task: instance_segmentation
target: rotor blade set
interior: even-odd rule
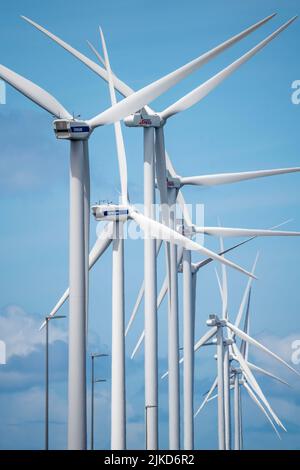
[[[58,100],[40,86],[5,66],[0,64],[0,78],[55,118],[53,125],[56,137],[70,141],[70,174],[69,285],[46,318],[52,318],[68,300],[69,334],[68,417],[68,449],[83,450],[87,448],[86,373],[86,344],[88,313],[89,272],[112,245],[112,295],[111,382],[111,450],[124,450],[127,446],[126,393],[126,341],[143,305],[144,324],[131,355],[133,361],[144,346],[145,389],[145,420],[146,450],[158,450],[159,408],[160,404],[158,380],[164,377],[168,383],[169,449],[180,449],[181,420],[180,391],[180,367],[183,366],[183,446],[185,450],[194,449],[196,427],[201,425],[200,413],[208,403],[216,401],[218,405],[218,445],[221,450],[242,449],[242,390],[247,395],[264,416],[280,438],[279,429],[287,431],[264,393],[256,378],[256,373],[284,385],[289,384],[276,374],[248,360],[252,348],[256,348],[295,374],[300,375],[289,363],[250,334],[251,297],[256,278],[257,255],[250,270],[226,257],[260,237],[300,236],[300,231],[277,230],[286,222],[270,228],[245,228],[198,225],[194,224],[183,193],[185,186],[193,186],[193,190],[201,193],[202,188],[244,182],[274,176],[300,172],[300,167],[254,170],[202,175],[182,176],[177,173],[166,149],[164,130],[168,120],[198,104],[243,65],[269,44],[296,20],[294,16],[233,62],[162,111],[156,111],[148,105],[205,65],[274,18],[273,13],[175,70],[136,91],[117,76],[112,67],[103,30],[99,28],[99,48],[87,41],[95,57],[94,61],[31,19],[22,15],[23,19],[69,53],[103,80],[107,85],[111,106],[86,120],[74,118]],[[121,193],[118,203],[90,204],[89,137],[96,129],[109,124],[113,124]],[[124,225],[129,221],[137,225],[144,233],[144,279],[140,280],[138,295],[126,325],[127,312]],[[195,318],[198,307],[196,296],[198,271],[213,262],[221,265],[221,275],[216,271],[222,306],[219,315],[211,314],[206,323],[209,328],[199,339],[195,339]],[[134,127],[143,128],[144,184],[144,212],[140,211],[130,196],[126,151],[123,131]],[[217,374],[201,405],[194,406],[194,377],[199,375],[194,362],[194,356],[200,354],[206,346],[214,348]],[[165,298],[167,296],[168,326],[168,370],[159,374],[158,353],[158,314]],[[247,281],[235,319],[231,320],[228,267],[245,276]],[[180,358],[179,336],[180,338],[178,284],[179,274],[182,274],[183,296],[183,353]],[[104,221],[105,225],[91,250],[89,233],[90,211],[97,221]],[[217,253],[194,239],[199,234],[219,237],[220,248]],[[165,270],[161,286],[157,286],[158,256],[165,257]],[[182,213],[182,227],[177,225],[174,209],[177,203]],[[245,239],[226,248],[224,242],[228,237]],[[159,201],[160,217],[156,216],[152,208],[157,197]],[[117,91],[123,99],[117,100]]]

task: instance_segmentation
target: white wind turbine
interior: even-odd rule
[[[114,123],[117,148],[121,186],[121,206],[93,206],[93,211],[97,220],[114,219],[113,275],[112,330],[112,402],[111,425],[112,429],[111,434],[111,445],[112,449],[125,449],[126,445],[125,391],[125,361],[124,300],[124,267],[123,230],[123,223],[128,217],[133,218],[144,230],[150,228],[152,235],[161,238],[161,237],[169,239],[175,237],[174,243],[178,243],[183,246],[190,246],[191,249],[196,249],[202,252],[207,252],[201,246],[194,243],[190,244],[188,240],[176,233],[169,230],[161,224],[144,217],[131,207],[128,199],[127,176],[127,166],[125,149],[120,122]],[[109,78],[109,88],[111,97],[112,105],[116,104],[116,99],[112,79],[112,74],[110,66],[104,38],[100,30],[105,59],[106,67]],[[218,260],[218,255],[213,254],[214,258]]]
[[[231,360],[230,375],[230,388],[233,389],[234,413],[234,450],[241,450],[243,447],[242,411],[241,392],[241,387],[244,387],[250,397],[265,416],[278,437],[280,438],[278,431],[270,415],[253,390],[247,380],[239,364],[237,365],[233,365]],[[252,363],[250,363],[248,359],[249,345],[243,340],[240,346],[240,351],[242,356],[250,368],[252,370],[262,374],[279,382],[286,385],[290,385],[286,381],[266,370]],[[205,399],[197,411],[196,415],[201,411],[208,402],[218,397],[218,395],[212,395],[217,385],[215,380]],[[247,307],[243,331],[249,334],[249,312],[251,288],[248,293]],[[236,358],[233,356],[232,360]]]
[[[243,313],[248,297],[251,286],[249,282],[246,287],[238,313],[234,324],[231,324],[229,320],[224,316],[220,319],[215,315],[211,315],[207,323],[211,328],[195,345],[195,351],[203,346],[215,336],[217,339],[217,351],[218,375],[208,393],[205,399],[195,414],[195,418],[203,408],[212,395],[213,391],[217,388],[218,408],[218,425],[219,449],[226,449],[226,437],[225,418],[226,418],[224,398],[224,372],[226,363],[224,368],[224,341],[226,346],[229,346],[230,356],[230,360],[236,360],[239,364],[238,374],[243,373],[248,385],[251,391],[249,392],[252,398],[256,396],[256,402],[260,408],[265,410],[278,426],[285,430],[284,427],[267,400],[256,380],[251,369],[258,371],[281,381],[282,380],[265,370],[251,363],[247,359],[243,357],[244,351],[243,343],[239,348],[236,343],[237,337],[241,338],[245,343],[254,345],[283,364],[298,375],[300,374],[284,360],[239,328]],[[222,310],[225,311],[226,305],[226,296],[222,287],[221,286],[223,298],[223,305]],[[224,336],[222,329],[230,330],[230,335]],[[253,274],[256,262],[255,261],[252,272]],[[227,337],[227,341],[223,340]]]
[[[145,276],[144,280],[145,286],[145,328],[146,332],[145,351],[145,362],[146,374],[145,378],[146,400],[146,409],[150,411],[147,420],[147,436],[148,440],[147,448],[152,449],[157,448],[158,440],[158,420],[157,371],[157,339],[156,284],[156,253],[154,240],[145,239]],[[145,214],[150,217],[154,217],[153,206],[155,201],[154,194],[154,129],[158,127],[157,134],[162,137],[162,119],[148,107],[129,120],[128,124],[144,128],[144,198]],[[172,326],[175,334],[170,336],[170,357],[173,382],[173,391],[174,401],[170,403],[171,412],[170,435],[170,444],[172,448],[178,448],[179,442],[179,398],[178,381],[176,375],[178,371],[175,364],[177,358],[176,354],[177,332],[177,316],[169,314],[173,319]],[[187,75],[201,66],[224,50],[243,38],[275,16],[272,15],[261,21],[196,59],[187,65],[185,71]],[[27,21],[55,41],[80,60],[96,73],[106,80],[108,79],[106,70],[99,66],[72,47],[33,21],[23,17]],[[129,87],[114,76],[114,84],[116,89],[126,96],[133,92]],[[173,269],[170,274],[175,284],[177,280],[177,273],[175,273],[176,255],[176,249],[171,247],[171,260]],[[165,163],[158,161],[158,181],[165,180],[164,169]],[[176,310],[176,284],[173,291],[173,310]],[[167,161],[168,169],[172,176],[172,162]],[[169,224],[168,214],[164,211],[164,222]],[[183,206],[185,217],[189,220],[188,213]],[[164,195],[164,184],[159,187]],[[185,202],[180,194],[181,203]],[[150,113],[145,118],[145,112]],[[162,139],[158,140],[162,145]]]
[[[231,365],[231,387],[234,391],[234,399],[233,397],[234,405],[234,450],[241,450],[243,447],[243,439],[242,416],[242,406],[241,385],[245,388],[250,397],[266,417],[279,438],[280,436],[270,416],[258,399],[249,385],[240,368],[235,366]],[[243,340],[240,347],[241,354],[251,368],[251,369],[261,373],[286,385],[289,384],[273,374],[249,362],[248,357],[249,349],[249,345]],[[249,334],[250,304],[251,290],[250,288],[248,295],[247,305],[243,331]]]
[[[124,272],[124,222],[121,220],[114,221],[112,276],[112,325],[111,378],[111,450],[122,450],[126,449],[126,384],[125,361],[125,337],[124,333],[125,311]],[[127,166],[125,150],[120,121],[114,122],[114,128],[118,159],[121,188],[121,205],[128,205],[127,170]],[[105,62],[105,66],[108,73],[109,83],[109,89],[112,107],[117,103],[110,64],[106,45],[102,30],[100,28],[100,33]]]
[[[32,82],[0,64],[0,77],[28,98],[57,118],[54,122],[54,130],[57,138],[70,140],[70,255],[70,264],[69,268],[70,284],[69,357],[69,402],[68,425],[68,446],[72,449],[86,449],[86,388],[85,371],[87,290],[88,280],[87,271],[89,219],[88,212],[89,200],[88,139],[95,128],[103,125],[112,123],[134,112],[159,96],[184,78],[198,66],[199,59],[186,65],[138,91],[90,120],[84,121],[78,121],[50,94]]]

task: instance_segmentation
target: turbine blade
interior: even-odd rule
[[[248,335],[250,332],[250,306],[251,292],[251,288],[250,288],[248,296],[246,312],[243,331],[244,330]],[[249,344],[242,340],[241,343],[240,349],[241,353],[246,360],[248,360],[249,350]]]
[[[286,367],[299,376],[300,376],[300,373],[286,362],[286,361],[276,354],[271,351],[263,345],[253,338],[229,322],[226,322],[226,325],[235,333],[242,339],[243,339],[247,342],[255,346],[268,354],[279,362],[286,366]]]
[[[69,288],[68,288],[61,297],[48,316],[51,317],[53,317],[66,301],[69,297]],[[46,321],[44,321],[41,325],[39,329],[40,330],[41,330],[45,327],[46,323]]]
[[[141,334],[135,347],[132,352],[131,357],[131,359],[133,359],[138,351],[144,339],[145,335],[145,330],[143,330],[142,334]]]
[[[92,249],[91,250],[89,257],[89,268],[90,270],[106,250],[108,248],[112,241],[114,233],[114,226],[113,222],[110,222],[105,225],[100,235],[97,239]]]
[[[46,91],[31,81],[0,64],[0,77],[18,91],[42,108],[58,118],[68,119],[72,119],[72,115],[58,102],[59,101]]]
[[[90,48],[96,56],[101,63],[103,64],[106,70],[106,65],[104,57],[103,59],[102,57],[98,51],[95,47],[91,42],[87,40],[87,43]]]
[[[158,310],[167,292],[168,288],[168,281],[166,276],[157,300],[157,310]],[[138,351],[144,340],[145,334],[145,330],[143,330],[140,336],[136,345],[133,350],[131,355],[131,359],[133,359]]]
[[[136,302],[133,309],[125,331],[125,335],[126,337],[132,325],[137,313],[143,298],[144,294],[144,281],[143,281],[141,286],[137,297]]]
[[[216,327],[212,327],[207,333],[202,336],[194,346],[194,352],[196,352],[201,347],[211,338],[216,334],[218,328]],[[165,378],[168,374],[168,371],[166,371],[161,377],[161,379]],[[179,363],[180,364],[182,364],[184,361],[184,356],[180,358]]]
[[[208,400],[208,402],[215,400],[218,396],[218,393],[214,394],[216,395],[211,396]],[[230,385],[230,389],[231,391],[234,387],[234,385]]]
[[[200,101],[235,71],[277,36],[291,24],[297,17],[293,17],[287,22],[249,51],[241,57],[224,69],[203,84],[198,87],[170,106],[160,113],[161,118],[166,120],[170,117],[191,107]]]
[[[266,170],[250,171],[246,172],[230,173],[217,174],[205,175],[186,177],[180,177],[181,186],[182,185],[213,186],[218,185],[234,183],[264,177],[290,173],[299,172],[300,171],[300,167],[294,167],[290,168],[274,169]]]
[[[130,212],[130,217],[134,219],[139,226],[147,233],[155,238],[163,240],[180,246],[188,250],[197,251],[201,253],[209,256],[222,263],[226,264],[231,267],[247,275],[256,278],[253,275],[234,263],[222,257],[208,249],[197,243],[185,237],[179,233],[154,220],[151,219],[132,209]]]
[[[216,268],[215,267],[215,272],[217,280],[219,291],[222,303],[223,304],[224,302],[223,297],[223,293],[220,277]]]
[[[126,154],[123,136],[120,121],[114,123],[115,138],[117,150],[119,170],[119,174],[121,183],[121,196],[122,204],[128,204],[128,194],[127,167]],[[115,106],[117,103],[115,91],[113,82],[113,78],[107,49],[104,36],[102,31],[100,27],[100,35],[103,49],[106,68],[108,75],[108,79],[109,89],[111,101],[112,106]]]
[[[268,236],[266,237],[275,236],[300,236],[300,231],[279,231],[275,230],[255,229],[234,228],[218,227],[206,227],[195,226],[194,229],[196,233],[203,233],[207,235],[222,237],[251,237]]]
[[[255,392],[262,401],[270,413],[276,423],[286,431],[286,429],[272,408],[262,391],[254,376],[240,352],[236,344],[234,342],[232,345],[237,361],[240,363],[240,366],[247,380],[251,385]]]
[[[104,228],[100,235],[97,239],[89,255],[89,271],[106,250],[110,244],[112,240],[113,234],[113,222],[109,222]],[[69,297],[69,287],[56,304],[48,316],[51,317],[55,315]],[[44,328],[46,322],[44,321],[41,326],[40,330]]]
[[[235,326],[238,327],[239,327],[242,317],[245,307],[250,290],[252,285],[252,282],[247,282],[247,283],[242,299],[237,316],[235,322]],[[252,273],[254,273],[256,268],[257,263],[259,256],[259,251],[256,255],[253,266],[252,267]]]
[[[247,391],[249,396],[263,413],[267,418],[276,434],[279,439],[281,439],[281,437],[276,427],[271,418],[267,412],[254,393],[247,383],[248,382],[244,382],[243,385]]]
[[[165,151],[164,132],[162,128],[155,130],[155,165],[157,184],[159,190],[161,205],[162,222],[166,225],[169,225],[170,221],[170,210],[168,202],[167,176]]]
[[[108,109],[87,122],[93,128],[102,125],[112,123],[125,117],[142,108],[167,91],[196,70],[212,57],[212,53],[208,53],[203,55],[138,91],[134,94],[124,99],[112,108]],[[292,18],[267,38],[246,54],[241,58],[222,71],[207,82],[181,100],[165,110],[161,115],[164,120],[171,115],[190,106],[205,96],[243,63],[251,57],[292,23],[297,18]]]
[[[168,291],[168,277],[166,276],[164,280],[160,291],[157,300],[157,310],[158,312],[160,306],[164,299]],[[131,357],[132,360],[138,351],[144,339],[145,334],[144,330],[143,330],[133,351]],[[181,253],[179,249],[177,252],[177,266],[179,266],[181,262],[182,258],[182,251]],[[162,242],[161,239],[159,242],[161,247]]]
[[[126,337],[128,333],[135,318],[142,300],[144,295],[144,281],[143,281],[139,291],[138,296],[131,315],[125,331],[125,335]],[[156,244],[156,257],[158,257],[162,243],[162,241],[157,239]],[[163,300],[159,300],[161,295],[161,292],[160,292],[157,303],[159,308],[160,302]]]
[[[24,16],[20,17],[40,31],[62,47],[83,63],[95,73],[106,81],[108,82],[108,75],[106,70],[71,46],[64,41],[47,30],[32,20]],[[118,92],[120,92],[124,97],[128,96],[134,92],[130,87],[120,80],[114,76],[114,85]]]
[[[222,290],[223,294],[222,311],[222,318],[228,319],[228,291],[227,272],[226,267],[223,263],[222,268]],[[221,252],[225,251],[224,248],[224,242],[222,237],[220,237],[220,248]]]
[[[217,376],[213,383],[210,389],[205,398],[199,407],[194,415],[194,419],[199,414],[206,404],[209,401],[210,397],[214,391],[217,386],[218,382],[218,379]]]
[[[279,377],[260,367],[246,360],[247,363],[251,370],[253,370],[271,378],[281,383],[290,387],[290,384]]]
[[[194,60],[187,64],[176,72],[180,72],[181,79],[188,75],[198,68],[202,66],[217,55],[248,35],[267,22],[276,15],[272,14],[233,37]],[[74,48],[35,22],[24,16],[20,16],[26,21],[46,35],[65,49],[105,80],[108,81],[106,70],[86,57]],[[114,84],[117,90],[125,96],[128,96],[133,93],[132,89],[128,87],[125,83],[114,77]],[[174,84],[177,84],[176,80],[180,80],[179,76],[174,72],[168,75]],[[143,107],[142,105],[128,114],[134,112]],[[145,103],[150,102],[150,97]]]
[[[190,227],[192,226],[192,222],[188,207],[186,204],[184,197],[181,191],[179,189],[177,196],[177,201],[181,209],[183,216],[184,221],[187,226]],[[168,151],[165,152],[166,166],[167,170],[172,178],[177,176],[174,168],[167,152]]]
[[[253,240],[258,237],[251,237],[239,243],[234,245],[223,252],[220,252],[219,255],[222,255],[227,253]],[[215,260],[208,258],[206,260],[196,263],[195,266],[194,265],[196,271],[210,263]],[[270,230],[274,229],[286,224],[292,220],[290,219],[286,221],[285,221],[280,224],[277,225],[270,228]]]
[[[213,327],[206,333],[195,343],[194,348],[194,352],[198,351],[204,344],[216,334],[218,328],[217,327]]]

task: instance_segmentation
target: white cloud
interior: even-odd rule
[[[7,359],[14,355],[22,356],[26,356],[37,350],[39,346],[45,342],[45,335],[44,331],[39,331],[40,326],[42,321],[40,316],[27,313],[20,307],[16,305],[9,305],[0,315],[0,339],[6,343],[6,347]],[[66,332],[60,329],[54,321],[51,325],[51,333],[49,336],[49,342],[53,342],[58,340],[65,341],[67,336]]]

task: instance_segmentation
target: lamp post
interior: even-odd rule
[[[45,344],[45,450],[49,450],[49,321],[55,319],[61,319],[67,317],[64,315],[58,315],[54,316],[46,316],[45,319],[46,341]]]
[[[94,359],[97,357],[107,357],[108,355],[109,354],[97,353],[92,353],[91,355],[92,365],[91,386],[91,450],[94,450],[94,385],[95,383],[106,382],[106,379],[96,379],[95,381],[94,364]]]

